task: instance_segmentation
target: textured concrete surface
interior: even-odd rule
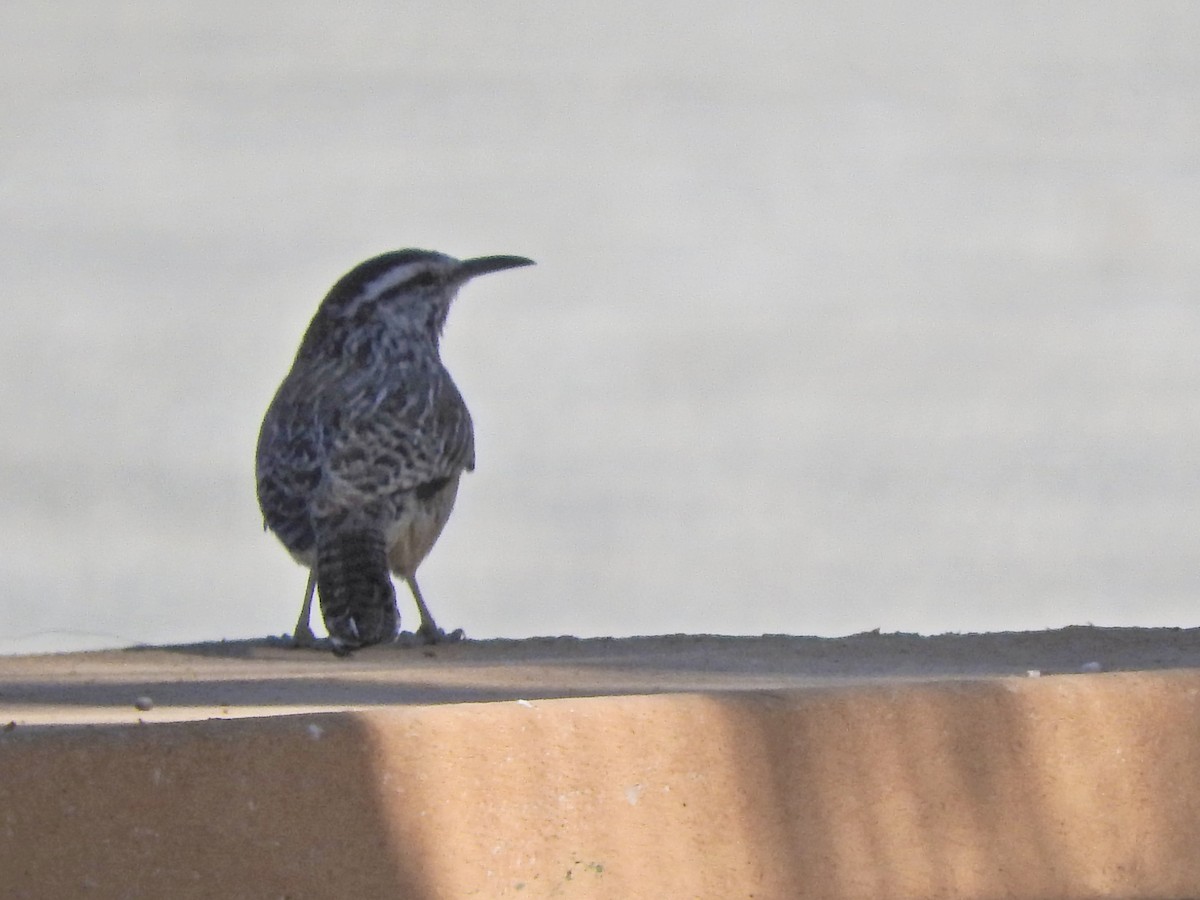
[[[0,735],[0,861],[7,896],[28,897],[796,897],[1180,897],[1200,895],[1200,673],[1173,667],[1196,654],[1196,633],[1072,630],[1032,635],[950,636],[864,635],[837,643],[794,638],[509,642],[432,651],[388,649],[344,661],[249,644],[23,658],[0,672],[0,714],[11,722]],[[212,714],[219,694],[226,715],[258,713],[252,718],[168,721]],[[1055,670],[1103,665],[1126,671],[1055,675]],[[998,676],[1039,660],[1046,674]]]
[[[437,647],[376,646],[339,661],[326,652],[291,650],[277,640],[232,642],[23,657],[0,657],[0,721],[18,725],[151,722],[377,706],[663,692],[780,689],[850,683],[876,679],[932,679],[1200,667],[1200,629],[1136,629],[1073,627],[1054,631],[931,636],[869,632],[835,639],[779,635],[750,638],[684,634],[620,639],[537,638],[520,641],[474,641]]]

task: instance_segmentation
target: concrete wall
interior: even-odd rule
[[[5,896],[22,897],[789,897],[1200,897],[1200,673],[1180,671],[870,686],[799,691],[524,701],[138,726],[7,730],[0,738],[0,864]]]

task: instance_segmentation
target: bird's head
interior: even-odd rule
[[[305,339],[305,343],[353,330],[358,326],[384,325],[391,330],[426,336],[436,341],[444,326],[450,306],[460,287],[474,277],[496,271],[534,264],[532,260],[517,256],[500,255],[461,260],[436,251],[404,249],[385,253],[362,262],[338,280],[325,297]]]

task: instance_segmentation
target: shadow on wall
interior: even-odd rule
[[[43,731],[19,729],[0,739],[4,776],[0,781],[0,803],[6,828],[0,831],[0,863],[6,897],[165,897],[286,898],[394,896],[400,886],[408,897],[434,897],[414,854],[391,842],[371,773],[378,767],[370,757],[374,747],[365,726],[350,716],[297,716],[265,720]]]
[[[121,728],[17,729],[0,735],[0,864],[7,896],[186,897],[758,897],[1200,897],[1200,699],[1200,675],[1180,672],[819,689],[783,693],[693,694],[506,702]]]
[[[1200,887],[1200,859],[1193,850],[1200,821],[1200,713],[1194,683],[1163,692],[1171,677],[1124,679],[1074,677],[1027,683],[965,682],[926,686],[804,692],[784,703],[755,698],[719,704],[724,739],[735,750],[741,795],[754,799],[746,813],[743,840],[763,854],[767,895],[785,897],[1194,896]]]

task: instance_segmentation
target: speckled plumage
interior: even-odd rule
[[[264,521],[296,559],[313,570],[296,637],[298,643],[312,642],[306,621],[314,580],[334,649],[341,652],[394,638],[399,623],[388,569],[407,581],[421,610],[421,633],[429,642],[443,637],[424,603],[414,577],[417,568],[433,546],[451,512],[461,474],[474,468],[474,439],[471,415],[439,356],[439,338],[457,288],[476,275],[531,263],[522,257],[488,257],[462,261],[431,251],[399,250],[365,261],[339,280],[325,297],[305,334],[293,364],[265,414],[257,446],[257,487]]]

